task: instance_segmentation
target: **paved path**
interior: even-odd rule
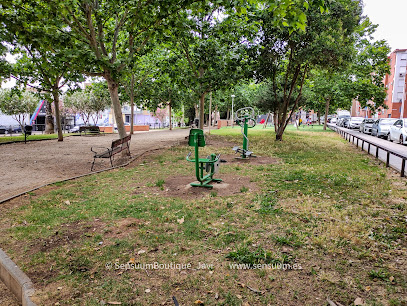
[[[91,164],[93,160],[93,153],[89,150],[93,146],[111,147],[111,141],[118,138],[117,134],[109,134],[100,136],[72,136],[64,138],[63,143],[56,140],[36,141],[29,142],[25,145],[23,142],[10,144],[0,145],[0,202],[8,198],[40,186],[73,177],[90,173]],[[153,149],[168,147],[175,144],[180,141],[184,140],[189,133],[189,129],[176,129],[172,131],[164,130],[145,132],[137,132],[132,136],[131,145],[131,152],[133,156],[140,154]],[[95,170],[99,170],[111,167],[108,159],[97,159],[95,166]],[[120,157],[115,164],[116,166],[121,162]]]
[[[333,126],[338,129],[346,132],[352,135],[359,137],[360,139],[368,141],[372,143],[369,154],[376,155],[376,145],[385,148],[405,157],[407,160],[407,146],[396,143],[380,138],[366,134],[364,134],[358,131],[336,126]],[[402,158],[395,156],[391,154],[389,161],[390,166],[400,172],[402,163]],[[384,151],[379,149],[378,153],[378,158],[384,162],[386,162],[387,157],[387,153]],[[365,142],[363,146],[363,151],[368,151],[368,143]],[[407,177],[407,162],[406,164],[405,174]],[[359,140],[359,146],[360,148],[363,142]],[[357,140],[355,137],[354,142],[356,146]],[[351,137],[351,142],[353,142],[353,137]]]

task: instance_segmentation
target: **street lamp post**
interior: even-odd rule
[[[234,101],[235,95],[233,94],[231,95],[232,101],[232,111],[231,115],[232,119],[232,129],[234,126]]]

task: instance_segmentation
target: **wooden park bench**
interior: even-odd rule
[[[80,136],[83,132],[86,135],[100,135],[100,130],[99,126],[80,126],[79,129]]]
[[[126,137],[112,141],[111,148],[99,147],[91,147],[91,150],[94,154],[94,159],[92,164],[91,171],[93,171],[94,163],[95,165],[96,158],[108,158],[110,159],[111,167],[113,167],[113,163],[114,155],[123,151],[127,151],[127,155],[130,156],[130,145],[131,135],[126,136]],[[102,150],[94,150],[94,148],[103,148],[103,152]]]

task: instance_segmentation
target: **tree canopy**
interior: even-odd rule
[[[17,121],[19,125],[23,128],[25,124],[26,119],[34,112],[38,104],[39,100],[38,96],[26,90],[8,89],[0,89],[0,111],[7,115],[11,115],[13,119]]]

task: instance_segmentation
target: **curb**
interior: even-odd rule
[[[22,272],[14,262],[0,249],[0,279],[6,286],[16,297],[20,303],[24,306],[33,306],[37,305],[31,301],[31,297],[35,292],[33,284],[26,274]]]

